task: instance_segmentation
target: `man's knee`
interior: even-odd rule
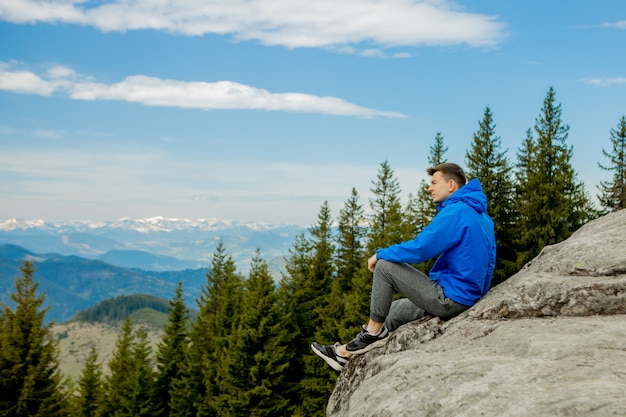
[[[388,274],[392,269],[393,271],[394,267],[398,265],[393,262],[384,260],[383,261],[382,259],[377,261],[375,266],[374,273],[383,274]]]

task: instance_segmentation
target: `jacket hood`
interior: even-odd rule
[[[482,186],[477,178],[474,178],[465,185],[451,195],[437,207],[440,211],[444,207],[458,202],[462,202],[473,208],[475,210],[480,214],[485,213],[487,209],[487,199],[483,191]]]

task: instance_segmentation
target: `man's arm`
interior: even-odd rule
[[[368,270],[373,273],[374,271],[375,266],[378,260],[376,256],[376,254],[375,254],[369,258],[368,261]]]
[[[462,219],[463,215],[459,211],[465,209],[474,211],[465,204],[453,204],[438,213],[427,227],[418,234],[415,239],[392,245],[386,248],[380,249],[376,251],[376,260],[384,259],[392,262],[417,264],[437,256],[457,244],[462,237],[464,232],[464,223]],[[368,259],[368,268],[370,263]]]

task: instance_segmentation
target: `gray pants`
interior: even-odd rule
[[[407,264],[396,263],[380,260],[376,264],[373,279],[370,312],[370,317],[374,322],[384,323],[391,332],[403,324],[416,320],[427,314],[438,316],[444,319],[452,318],[469,308],[446,297],[441,287],[422,272]],[[394,289],[401,293],[405,298],[394,301]]]

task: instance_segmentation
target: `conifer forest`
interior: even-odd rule
[[[371,279],[366,260],[378,248],[414,238],[437,213],[424,180],[404,198],[392,167],[384,160],[371,184],[371,198],[364,202],[354,187],[336,216],[324,201],[311,228],[294,239],[280,283],[275,283],[261,252],[257,251],[246,277],[238,272],[225,244],[218,244],[193,316],[185,306],[182,281],[167,306],[168,321],[155,352],[148,345],[145,330],[135,330],[126,318],[109,364],[101,364],[94,346],[78,380],[70,381],[59,371],[57,346],[45,318],[44,297],[37,292],[36,264],[25,260],[19,277],[15,278],[14,306],[0,305],[0,416],[165,417],[217,416],[222,417],[323,416],[338,374],[312,353],[309,345],[315,340],[325,344],[350,340],[368,318]],[[571,163],[574,148],[567,143],[569,127],[561,118],[561,108],[553,88],[549,88],[533,127],[529,127],[513,156],[501,147],[492,110],[487,106],[470,141],[463,161],[447,161],[444,135],[437,133],[422,169],[444,162],[456,162],[465,167],[468,178],[479,178],[489,203],[488,212],[496,224],[497,260],[492,287],[504,281],[540,252],[544,246],[561,242],[588,221],[606,213],[623,209],[626,198],[626,119],[623,115],[614,127],[607,126],[607,138],[589,138],[602,144],[604,160],[597,162],[607,176],[594,190],[587,190]],[[433,265],[431,261],[416,266],[426,272]]]

